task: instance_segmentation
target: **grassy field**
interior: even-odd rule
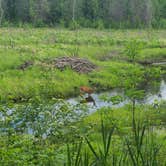
[[[134,72],[138,73],[138,77],[141,77],[145,71],[143,65],[137,64],[136,66],[129,62],[129,59],[126,55],[125,51],[126,45],[134,39],[139,41],[143,46],[136,59],[136,61],[147,62],[147,61],[156,62],[165,60],[166,56],[166,32],[164,31],[146,30],[100,31],[88,29],[84,30],[73,31],[57,29],[28,29],[2,28],[0,32],[1,37],[0,42],[0,97],[2,102],[10,101],[14,101],[18,102],[22,101],[26,101],[31,98],[39,98],[50,99],[54,97],[66,98],[78,95],[80,91],[77,91],[73,88],[83,85],[95,86],[98,90],[103,90],[125,86],[125,80]],[[72,55],[86,58],[98,66],[98,70],[88,74],[79,74],[68,69],[62,72],[57,69],[50,66],[47,62],[62,56],[74,56]],[[17,69],[27,61],[32,61],[34,65],[24,70]],[[134,67],[137,71],[133,70]]]
[[[5,166],[18,165],[33,166],[37,165],[42,166],[120,166],[165,166],[166,162],[165,158],[166,154],[166,137],[165,133],[166,115],[165,109],[166,104],[163,100],[156,108],[151,105],[135,105],[135,100],[140,98],[145,94],[141,92],[151,85],[154,90],[158,84],[156,84],[166,73],[165,66],[152,65],[153,63],[162,62],[166,62],[166,30],[102,30],[82,29],[75,31],[71,31],[64,29],[59,29],[43,28],[39,29],[1,28],[0,33],[0,124],[0,165]],[[87,86],[94,88],[96,92],[105,91],[115,88],[122,88],[127,94],[130,101],[126,106],[119,108],[104,107],[92,114],[87,116],[87,109],[86,105],[70,105],[63,100],[57,99],[65,99],[80,95],[79,86]],[[87,59],[98,67],[93,72],[82,74],[76,72],[69,68],[62,71],[54,67],[51,63],[57,58],[66,56],[77,57]],[[134,59],[128,55],[135,55]],[[31,63],[27,67],[25,63]],[[78,110],[78,113],[72,110]]]

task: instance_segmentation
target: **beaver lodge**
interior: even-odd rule
[[[93,63],[86,59],[75,57],[61,57],[56,59],[55,58],[54,63],[55,67],[61,70],[62,71],[66,69],[66,68],[70,68],[75,71],[79,73],[88,73],[94,71],[97,67],[97,66],[93,64]]]

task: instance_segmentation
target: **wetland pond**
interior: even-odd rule
[[[118,89],[112,89],[114,90],[110,90],[112,91],[96,94],[92,94],[92,96],[96,103],[96,106],[93,106],[93,103],[87,103],[88,107],[89,114],[90,113],[92,113],[99,109],[103,107],[112,107],[117,108],[122,107],[127,104],[131,102],[130,101],[125,95],[123,91],[124,90]],[[166,80],[162,80],[159,87],[157,89],[153,89],[151,86],[148,90],[147,88],[144,99],[137,101],[137,104],[143,104],[152,105],[156,102],[159,102],[163,100],[166,100]],[[121,97],[125,99],[117,104],[113,104],[112,102],[104,101],[103,98],[105,96],[111,97],[116,96],[123,96]],[[76,105],[80,102],[80,98],[72,98],[66,101],[72,105]],[[84,97],[86,97],[85,95]]]
[[[58,124],[66,124],[74,121],[78,121],[80,118],[84,116],[92,113],[103,107],[118,108],[130,103],[130,101],[125,95],[122,89],[115,89],[106,93],[92,94],[92,96],[96,103],[96,107],[91,103],[86,104],[81,106],[85,106],[86,113],[85,114],[80,105],[80,100],[82,100],[78,97],[76,98],[72,98],[65,101],[61,100],[53,105],[49,106],[45,105],[34,109],[28,106],[19,111],[19,110],[12,108],[14,109],[6,109],[5,115],[2,111],[0,114],[1,120],[2,125],[0,129],[1,131],[6,133],[9,130],[17,130],[23,133],[25,133],[35,135],[40,135],[45,138],[46,137],[53,131],[59,130]],[[155,88],[149,87],[146,91],[144,99],[137,101],[137,104],[148,104],[153,105],[155,101],[159,102],[163,100],[166,100],[166,80],[162,80]],[[107,102],[107,100],[103,100],[103,96],[113,97],[118,95],[123,97],[121,98],[125,99],[117,103],[119,104],[113,104],[111,101]],[[63,108],[70,108],[69,111],[65,112]],[[55,122],[58,128],[51,127]]]

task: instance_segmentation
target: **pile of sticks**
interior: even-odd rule
[[[96,69],[96,65],[95,65],[91,62],[86,59],[84,59],[76,57],[60,57],[62,58],[55,59],[55,60],[54,64],[56,68],[60,69],[62,71],[66,69],[67,68],[69,68],[79,73],[87,73],[91,72]]]

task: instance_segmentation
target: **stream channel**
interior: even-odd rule
[[[96,106],[93,105],[93,103],[87,103],[88,107],[89,114],[90,113],[92,113],[99,109],[103,107],[112,107],[117,108],[122,107],[127,104],[131,102],[130,101],[127,97],[125,97],[123,90],[119,89],[114,89],[108,92],[98,93],[100,94],[95,93],[91,95],[95,101],[96,102]],[[154,90],[150,88],[146,90],[145,96],[144,99],[137,101],[137,104],[143,104],[152,105],[156,102],[155,101],[159,102],[163,100],[166,100],[166,80],[162,80],[158,89],[159,90]],[[117,104],[113,104],[112,102],[103,101],[101,98],[103,97],[101,96],[106,96],[110,97],[117,96],[122,96],[125,100],[122,101]],[[66,101],[72,105],[76,105],[80,102],[80,98],[72,98]],[[87,95],[83,96],[86,97],[86,96]]]
[[[3,126],[0,130],[4,132],[6,132],[12,128],[15,130],[17,130],[21,127],[21,132],[34,135],[39,132],[42,136],[46,138],[50,133],[52,129],[51,124],[59,121],[60,123],[70,121],[70,112],[64,119],[63,117],[58,119],[59,114],[59,108],[58,104],[56,104],[52,106],[52,110],[47,110],[47,108],[36,115],[34,120],[30,118],[29,120],[29,114],[32,114],[31,109],[26,111],[25,109],[25,111],[21,117],[19,117],[19,113],[17,113],[17,110],[13,109],[8,109],[6,113],[8,117],[15,118],[7,125],[9,126]],[[92,96],[96,103],[96,107],[91,103],[87,103],[87,113],[90,114],[94,112],[103,107],[117,108],[122,107],[127,104],[131,102],[130,101],[124,94],[123,90],[121,89],[114,89],[106,93],[92,94]],[[155,88],[149,87],[146,91],[144,99],[137,101],[137,104],[143,104],[154,105],[155,100],[159,103],[166,100],[166,81],[164,78]],[[112,102],[103,101],[100,97],[107,94],[108,97],[115,96],[123,96],[121,97],[125,99],[117,104],[113,104]],[[77,105],[81,103],[80,102],[81,99],[78,97],[76,98],[72,98],[67,100],[66,102],[74,108],[77,108]],[[82,111],[79,106],[78,110],[73,109],[76,115],[75,117],[78,118]],[[5,121],[6,118],[8,118],[1,113],[0,114],[1,121]],[[49,119],[47,118],[47,114],[43,115],[41,114],[48,112],[50,117]],[[23,129],[21,126],[24,126]]]

